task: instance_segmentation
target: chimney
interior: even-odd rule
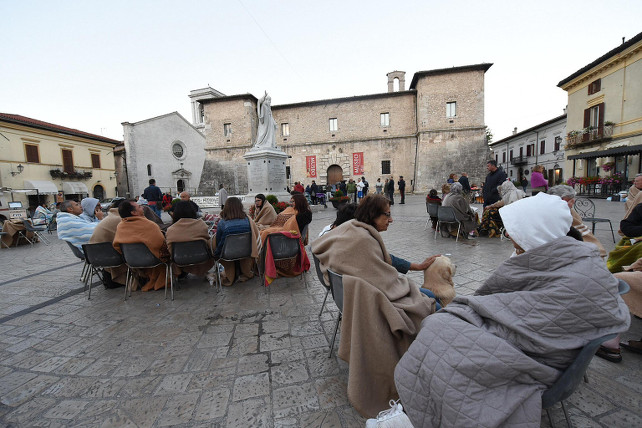
[[[517,127],[514,127],[512,135],[515,135],[517,132]]]
[[[396,79],[398,83],[398,91],[405,91],[405,71],[394,71],[387,74],[388,80],[388,92],[395,92],[394,84]]]

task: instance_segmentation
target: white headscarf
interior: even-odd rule
[[[525,198],[499,209],[503,224],[511,238],[515,242],[526,251],[533,249],[559,238],[567,235],[572,223],[572,217],[567,203],[557,196],[549,195],[540,191],[535,197]]]
[[[525,193],[521,190],[517,189],[513,183],[509,180],[502,183],[498,188],[500,194],[504,203],[504,205],[508,205],[521,199],[525,198]]]

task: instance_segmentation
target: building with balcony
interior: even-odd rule
[[[101,199],[115,196],[116,192],[113,148],[120,142],[101,136],[19,115],[0,113],[0,210],[6,209],[7,202],[13,200],[22,202],[24,207],[34,207],[43,202],[49,204],[56,201],[57,197],[69,199],[79,199],[88,195]]]
[[[566,169],[576,182],[580,193],[607,196],[625,187],[642,169],[642,32],[633,38],[608,52],[559,82],[558,86],[568,93],[567,122]]]
[[[544,169],[544,175],[548,180],[550,186],[562,183],[566,176],[564,167],[566,126],[567,114],[559,116],[520,132],[515,128],[513,135],[491,143],[492,156],[505,171],[509,179],[520,182],[523,175],[530,181],[530,174],[536,165],[542,165]]]

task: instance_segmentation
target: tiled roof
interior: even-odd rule
[[[120,141],[93,134],[70,128],[19,115],[14,114],[0,113],[0,121],[2,121],[31,127],[60,133],[73,136],[86,138],[102,142],[113,144],[119,144]]]

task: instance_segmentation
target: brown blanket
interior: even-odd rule
[[[199,219],[182,218],[168,228],[166,232],[166,240],[169,253],[172,254],[172,244],[175,242],[187,242],[200,240],[205,241],[211,254],[213,253],[212,240],[208,232],[208,226],[203,220]],[[210,269],[214,266],[215,262],[213,258],[203,263],[192,266],[187,266],[180,268],[173,263],[173,272],[176,277],[183,272],[188,272],[198,276],[205,276]]]
[[[638,259],[636,262],[629,266],[623,266],[624,272],[614,274],[614,276],[627,282],[630,287],[630,291],[622,296],[623,299],[629,308],[631,313],[638,317],[642,317],[642,259]]]
[[[421,321],[435,311],[435,302],[420,292],[419,287],[404,276],[400,276],[394,267],[380,235],[373,226],[351,220],[312,242],[312,251],[318,257],[324,274],[328,268],[343,275],[344,295],[343,315],[338,356],[349,363],[348,396],[351,403],[360,414],[367,417],[376,416],[378,412],[389,407],[388,400],[398,397],[393,378],[395,366],[417,335]]]
[[[269,228],[260,231],[261,243],[261,251],[269,234],[284,231],[296,234],[301,235],[296,218],[297,212],[293,207],[289,207],[277,215],[276,219]],[[275,262],[275,266],[277,270],[278,277],[294,277],[300,275],[302,272],[296,269],[296,259],[287,259],[285,260],[280,260]],[[261,253],[261,261],[265,260],[265,254]],[[302,237],[304,246],[307,242],[306,237]]]
[[[122,222],[117,208],[111,208],[105,218],[98,223],[90,239],[89,243],[96,243],[109,242],[113,243],[114,238],[116,234],[117,226]],[[114,268],[110,268],[104,269],[111,274],[112,281],[124,285],[126,281],[127,271],[127,267],[124,263],[122,266]]]
[[[257,225],[259,229],[264,229],[269,227],[277,218],[277,214],[272,205],[265,200],[261,209],[255,216],[253,220]]]
[[[634,207],[638,204],[642,202],[642,192],[638,189],[637,189],[635,185],[632,185],[629,190],[627,197],[627,201],[625,203],[625,208],[626,212],[623,218],[626,219],[629,215]]]
[[[600,253],[600,257],[604,258],[608,255],[605,249],[598,239],[593,235],[587,225],[583,224],[581,216],[571,207],[572,220],[572,227],[576,228],[582,235],[583,240],[590,243],[594,245],[599,249]]]
[[[116,234],[114,238],[113,245],[116,250],[122,253],[120,244],[127,243],[144,243],[153,254],[162,261],[167,262],[169,259],[169,255],[163,234],[157,224],[143,217],[135,216],[122,219],[117,228]],[[165,280],[166,270],[165,266],[161,265],[154,268],[140,270],[142,276],[149,278],[148,283],[143,287],[142,291],[156,290],[165,288]]]

